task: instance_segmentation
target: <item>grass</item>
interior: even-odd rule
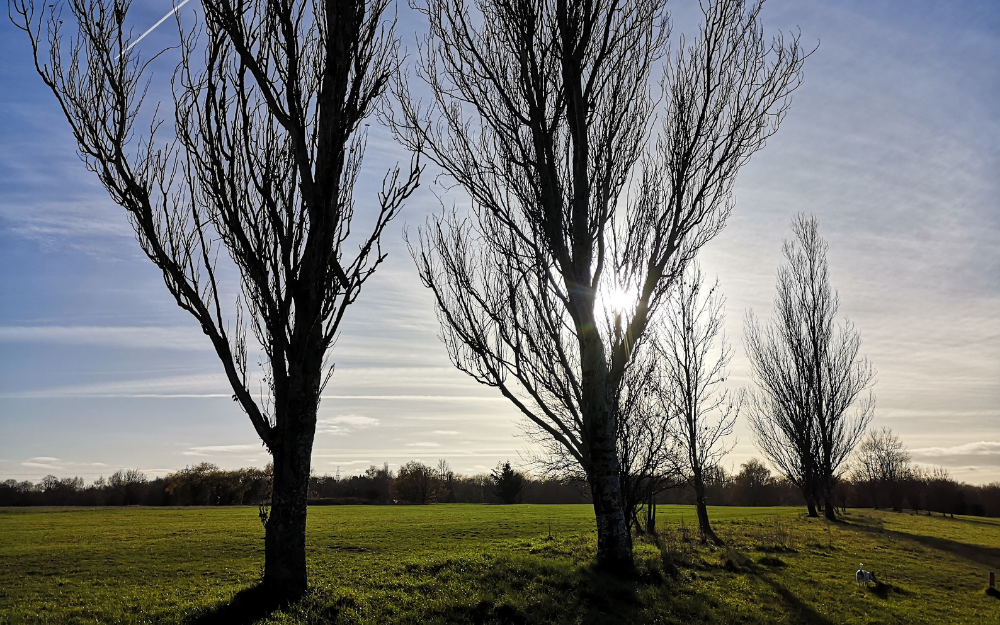
[[[587,506],[504,506],[442,505],[421,507],[311,507],[308,528],[310,591],[301,601],[278,610],[257,603],[252,589],[262,570],[262,529],[254,508],[0,509],[0,623],[200,623],[252,621],[275,623],[1000,623],[1000,597],[986,592],[988,571],[1000,569],[1000,520],[964,517],[956,519],[853,510],[839,523],[807,518],[798,508],[711,508],[714,527],[727,546],[713,547],[698,542],[695,510],[686,506],[661,506],[658,540],[637,539],[635,550],[640,575],[634,580],[616,580],[592,570],[595,541],[592,509]],[[881,582],[870,590],[857,586],[852,576],[861,561]]]

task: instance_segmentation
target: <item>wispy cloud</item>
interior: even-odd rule
[[[27,459],[26,461],[19,463],[23,466],[29,468],[64,473],[76,471],[82,468],[104,467],[108,467],[107,463],[97,462],[85,462],[65,461],[55,457],[41,456]]]
[[[321,418],[317,420],[317,433],[337,435],[343,435],[354,431],[379,425],[378,419],[361,415],[349,414],[331,417]]]
[[[1000,442],[992,441],[981,441],[949,447],[929,447],[914,449],[910,450],[913,456],[929,458],[951,456],[977,456],[1000,455]]]
[[[0,326],[0,342],[96,345],[131,348],[205,351],[212,349],[212,345],[195,326],[140,327],[60,326]]]
[[[65,386],[46,389],[22,391],[0,394],[0,398],[182,398],[231,397],[232,391],[227,380],[223,374],[199,374],[201,375],[171,376],[149,379]]]
[[[465,401],[488,402],[499,402],[503,403],[509,401],[503,397],[465,396],[433,395],[323,395],[321,399],[356,399],[373,400],[396,401]]]
[[[240,453],[255,451],[266,454],[266,450],[259,444],[237,444],[235,445],[226,445],[204,446],[193,447],[183,452],[182,455],[193,456],[209,456],[217,454]]]
[[[440,443],[430,442],[417,442],[415,443],[407,443],[406,446],[411,447],[423,447],[427,448],[440,447]]]
[[[446,435],[456,435],[460,433],[459,431],[453,430],[436,430],[432,432],[434,433],[432,434]]]

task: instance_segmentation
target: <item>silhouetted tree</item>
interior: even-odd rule
[[[506,462],[498,464],[497,468],[491,472],[491,478],[495,495],[505,504],[513,504],[520,501],[520,495],[524,485],[524,476],[512,468],[510,462]]]
[[[899,437],[893,434],[891,428],[884,427],[878,430],[871,430],[857,448],[855,466],[850,477],[856,486],[867,492],[874,507],[878,509],[880,502],[888,502],[894,511],[901,511],[903,502],[906,497],[906,483],[910,478],[910,455]]]
[[[587,476],[596,515],[598,567],[614,570],[632,570],[631,542],[624,516],[618,450],[618,395],[635,351],[678,276],[697,250],[721,230],[732,207],[732,189],[738,171],[777,129],[798,83],[804,56],[796,38],[766,41],[759,20],[760,4],[748,6],[741,0],[715,0],[703,3],[703,23],[697,37],[680,45],[663,76],[663,109],[655,143],[648,141],[657,101],[649,91],[651,72],[667,51],[668,31],[664,0],[482,0],[472,9],[465,0],[428,0],[420,9],[430,21],[430,34],[421,52],[419,71],[432,90],[434,103],[422,108],[401,84],[403,114],[396,122],[397,135],[407,146],[424,151],[472,197],[472,219],[450,211],[429,222],[413,252],[423,283],[433,291],[444,341],[454,364],[481,383],[497,388],[537,429],[537,434],[555,439]],[[630,293],[631,303],[612,302],[612,292]]]
[[[390,491],[393,479],[393,473],[389,468],[388,463],[384,463],[383,467],[379,468],[373,465],[366,470],[365,476],[372,481],[374,488],[377,490],[379,498],[388,501],[391,495]]]
[[[163,141],[156,134],[164,120],[151,111],[145,135],[136,124],[143,109],[149,60],[141,58],[125,23],[131,0],[67,0],[37,11],[33,0],[10,0],[12,18],[29,36],[38,73],[56,97],[73,131],[81,157],[127,214],[143,251],[161,271],[166,285],[180,307],[192,314],[212,343],[239,403],[274,460],[271,512],[266,522],[264,583],[289,597],[301,594],[307,586],[305,551],[306,503],[317,412],[321,391],[332,371],[326,359],[345,312],[384,257],[380,236],[418,182],[418,165],[400,180],[398,169],[386,177],[375,207],[366,211],[367,232],[352,238],[353,194],[366,142],[358,127],[373,110],[398,63],[391,24],[382,19],[389,0],[256,1],[222,0],[202,3],[205,26],[190,33],[180,29],[179,61],[172,80],[174,128]],[[247,323],[264,350],[265,381],[258,392],[248,373]],[[230,273],[238,273],[240,282],[234,306],[223,296]],[[219,258],[230,259],[238,272],[227,272],[215,264]]]
[[[734,476],[730,504],[742,506],[751,506],[774,505],[770,497],[775,481],[771,474],[770,469],[757,459],[753,458],[741,465],[741,471]]]
[[[875,400],[871,391],[852,414],[849,409],[874,380],[874,370],[868,360],[858,355],[861,342],[859,334],[848,320],[838,327],[834,324],[840,300],[829,284],[826,256],[827,244],[819,235],[817,219],[800,214],[792,222],[795,241],[785,241],[783,252],[787,263],[779,268],[773,321],[763,329],[751,312],[747,315],[745,343],[757,392],[752,394],[749,422],[758,445],[772,463],[801,488],[809,504],[810,515],[815,516],[814,501],[822,499],[827,519],[836,519],[832,494],[835,480],[873,415]]]
[[[112,474],[108,481],[109,486],[119,494],[122,498],[124,505],[131,505],[137,503],[137,497],[141,488],[148,482],[146,475],[137,469],[121,469]]]
[[[628,529],[655,533],[656,495],[683,482],[679,468],[678,456],[681,451],[674,438],[671,427],[677,416],[666,410],[661,399],[662,389],[665,382],[662,369],[662,354],[657,350],[658,338],[649,338],[636,347],[632,363],[626,372],[618,398],[617,439],[620,479],[624,512]]]
[[[721,386],[727,379],[727,365],[733,356],[722,332],[724,300],[718,290],[718,282],[703,294],[703,279],[699,265],[694,262],[678,282],[674,296],[668,301],[664,317],[662,338],[658,343],[663,379],[660,398],[663,411],[676,417],[670,422],[670,431],[680,448],[677,458],[680,472],[691,484],[695,492],[699,528],[702,535],[717,543],[721,542],[711,528],[705,495],[704,474],[706,469],[717,466],[729,449],[722,442],[722,438],[731,434],[742,403],[742,394],[732,395]]]
[[[396,497],[401,501],[419,504],[426,504],[437,500],[443,491],[440,477],[434,469],[417,461],[410,461],[400,468],[393,482],[392,489]]]

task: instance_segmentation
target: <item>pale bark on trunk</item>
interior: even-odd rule
[[[602,419],[591,429],[590,462],[588,477],[595,513],[598,538],[597,553],[597,565],[599,569],[617,573],[630,573],[634,568],[631,539],[625,518],[616,441],[616,427],[611,415],[606,410]]]
[[[597,551],[597,565],[600,570],[616,573],[630,573],[634,567],[631,550],[631,537],[627,529],[621,498],[620,481],[617,468],[608,466],[617,463],[613,448],[611,454],[599,454],[612,459],[610,463],[604,459],[598,462],[596,457],[590,481],[591,492],[595,513],[598,540]],[[600,470],[598,464],[608,467]]]

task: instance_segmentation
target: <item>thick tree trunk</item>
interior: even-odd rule
[[[597,564],[599,569],[615,573],[630,574],[634,569],[631,548],[631,536],[627,528],[623,504],[614,423],[612,419],[606,417],[603,423],[592,429],[591,450],[591,463],[588,479],[590,485],[596,520],[598,538],[597,555]]]
[[[290,402],[291,413],[279,421],[282,432],[272,449],[273,464],[272,503],[265,530],[265,563],[263,584],[271,591],[285,598],[297,598],[307,590],[307,580],[305,546],[308,490],[317,407],[314,401]]]
[[[597,565],[599,569],[613,573],[630,574],[634,569],[631,548],[631,537],[627,529],[621,498],[620,482],[617,470],[611,471],[596,469],[597,462],[595,457],[595,468],[590,479],[591,492],[595,513],[598,539],[597,552]]]
[[[581,407],[584,423],[584,443],[589,461],[585,467],[594,505],[598,538],[597,553],[597,565],[599,569],[617,574],[630,575],[634,572],[631,535],[626,522],[618,452],[615,407],[612,397],[606,353],[601,339],[597,332],[593,311],[593,299],[579,301],[576,316],[581,360],[583,401]],[[575,284],[590,284],[589,275]],[[581,288],[570,283],[570,289],[579,293]]]

